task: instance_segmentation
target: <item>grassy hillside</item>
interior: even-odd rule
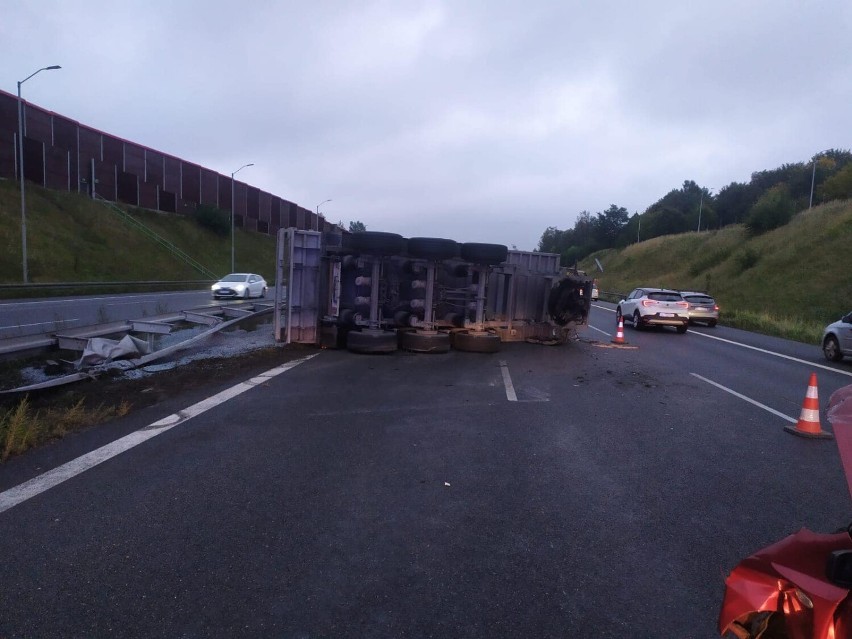
[[[852,309],[852,202],[842,201],[819,206],[799,214],[786,226],[756,237],[750,237],[742,226],[662,237],[631,245],[624,249],[600,251],[581,263],[581,268],[597,275],[601,291],[624,295],[634,287],[643,285],[707,291],[716,297],[721,307],[722,323],[779,335],[812,343],[818,341],[823,327]],[[598,273],[593,258],[597,258],[605,268],[603,273]]]
[[[108,207],[85,196],[48,190],[27,184],[27,246],[30,283],[134,281],[177,281],[205,279],[203,275],[138,230],[130,226]],[[220,275],[230,272],[231,248],[230,236],[218,236],[199,225],[189,216],[161,213],[126,206],[122,207],[154,232],[172,243],[207,268]],[[0,179],[0,281],[3,285],[22,283],[21,222],[20,192],[16,183]],[[274,278],[275,239],[267,235],[237,230],[235,237],[236,270],[260,273],[270,281]]]

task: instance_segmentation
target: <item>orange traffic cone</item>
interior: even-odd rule
[[[799,419],[795,427],[785,425],[784,429],[793,434],[810,438],[833,438],[832,434],[822,430],[820,422],[818,393],[817,384],[817,378],[815,373],[811,373],[807,392],[803,404]]]
[[[623,317],[619,315],[618,319],[617,328],[617,332],[615,336],[611,341],[611,343],[620,345],[627,344],[624,334]]]

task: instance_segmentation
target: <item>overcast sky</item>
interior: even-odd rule
[[[246,182],[312,210],[326,199],[320,210],[331,222],[361,220],[371,230],[505,244],[532,251],[546,227],[571,228],[579,211],[601,212],[613,203],[639,213],[687,179],[716,190],[733,181],[746,182],[754,171],[807,160],[822,149],[852,147],[852,4],[851,0],[577,1],[566,0],[405,2],[157,0],[0,0],[0,87],[14,95],[17,82],[39,68],[59,63],[63,69],[41,73],[23,85],[24,99],[83,123],[226,174],[252,161],[238,176]]]

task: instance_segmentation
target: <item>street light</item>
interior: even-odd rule
[[[812,181],[810,193],[809,210],[812,208],[814,190],[815,182],[815,172],[817,163],[817,159],[823,155],[820,153],[815,155],[812,161],[813,166],[812,175]]]
[[[319,208],[321,205],[332,201],[332,199],[328,199],[316,205],[316,214],[317,232],[319,229]]]
[[[254,165],[253,162],[242,166],[233,172],[231,174],[231,192],[232,190],[231,199],[231,273],[235,272],[235,259],[234,238],[235,200],[235,192],[234,175],[243,169]]]
[[[23,145],[23,112],[21,90],[21,85],[41,71],[61,69],[60,65],[52,65],[37,70],[28,76],[23,80],[17,82],[18,114],[18,136],[19,158],[19,168],[21,199],[21,216],[22,250],[23,280],[24,285],[28,283],[27,249],[26,236],[26,215],[25,192],[24,162]]]
[[[703,197],[705,189],[703,186],[701,189],[701,194],[699,210],[698,223],[697,231],[700,232],[701,218],[703,206]],[[707,190],[709,195],[713,190],[712,188]]]

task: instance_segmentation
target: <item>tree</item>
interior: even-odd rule
[[[787,224],[795,212],[795,203],[786,184],[781,183],[772,187],[763,194],[752,208],[744,223],[752,235],[757,235]]]
[[[829,178],[825,180],[819,191],[820,201],[828,201],[838,199],[847,199],[852,198],[852,163],[849,163]]]
[[[359,221],[350,221],[348,229],[350,233],[364,232],[367,230],[366,226],[363,222]]]
[[[595,223],[595,231],[597,248],[612,248],[616,246],[620,233],[627,224],[629,217],[628,211],[623,207],[612,204],[607,210],[602,213],[598,213]]]

